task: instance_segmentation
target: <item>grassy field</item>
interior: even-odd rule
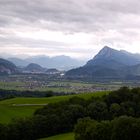
[[[31,116],[36,109],[41,107],[45,104],[57,102],[67,100],[71,98],[72,97],[77,96],[86,99],[92,98],[90,97],[94,96],[92,97],[102,96],[109,93],[110,92],[105,91],[101,92],[89,93],[73,95],[57,96],[42,98],[14,98],[6,100],[0,101],[0,123],[8,123],[12,118],[16,118],[25,117]]]
[[[47,138],[39,139],[42,140],[74,140],[74,134],[72,133],[65,133],[67,134],[63,134],[54,136]]]

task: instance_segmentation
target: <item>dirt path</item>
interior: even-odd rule
[[[12,104],[12,106],[44,106],[49,104]]]

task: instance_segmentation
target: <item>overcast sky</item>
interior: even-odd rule
[[[28,55],[46,55],[51,56],[62,55],[66,55],[74,57],[81,59],[88,59],[93,57],[103,46],[107,45],[118,50],[123,49],[135,53],[140,53],[140,0],[0,0],[0,54],[8,54],[21,56]]]

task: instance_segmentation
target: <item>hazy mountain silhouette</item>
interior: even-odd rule
[[[28,65],[29,64],[31,63],[27,61],[19,58],[13,57],[15,58],[8,58],[7,60],[11,61],[13,63],[17,66],[20,67],[24,67]]]
[[[85,61],[80,61],[76,59],[74,59],[70,57],[62,55],[62,56],[51,57],[45,56],[40,56],[30,57],[26,59],[23,60],[18,58],[11,58],[7,59],[9,60],[15,64],[17,66],[24,67],[31,63],[35,63],[43,67],[50,68],[55,68],[61,70],[67,70],[78,67],[85,64]]]

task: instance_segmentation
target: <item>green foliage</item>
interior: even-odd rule
[[[83,119],[79,119],[78,123],[75,127],[75,140],[84,140],[89,138],[90,136],[89,135],[89,131],[91,130],[87,129],[87,127],[88,125],[90,129],[91,128],[91,124],[94,124],[92,127],[93,130],[95,126],[96,126],[97,122],[93,120],[90,119],[90,118],[87,118]]]
[[[98,122],[94,120],[92,120],[88,118],[83,119],[79,120],[77,125],[75,127],[75,140],[139,140],[140,136],[140,119],[133,118],[131,117],[124,116],[117,118],[111,121],[104,121]]]
[[[113,103],[112,105],[111,103],[110,110],[111,116],[114,118],[120,116],[122,114],[122,110],[120,105],[117,103]]]
[[[111,140],[139,140],[140,136],[140,119],[136,119],[131,117],[123,116],[121,117],[116,119],[111,122],[113,126],[112,135],[112,136]]]
[[[96,122],[98,121],[92,120],[89,118],[84,118],[86,119],[81,119],[79,120],[77,125],[75,127],[75,140],[109,140],[111,136],[110,133],[111,135],[111,123],[108,121]]]
[[[89,104],[88,107],[87,112],[88,110],[88,115],[92,118],[98,120],[103,120],[108,118],[108,109],[106,103],[101,101],[96,101],[94,102]]]

